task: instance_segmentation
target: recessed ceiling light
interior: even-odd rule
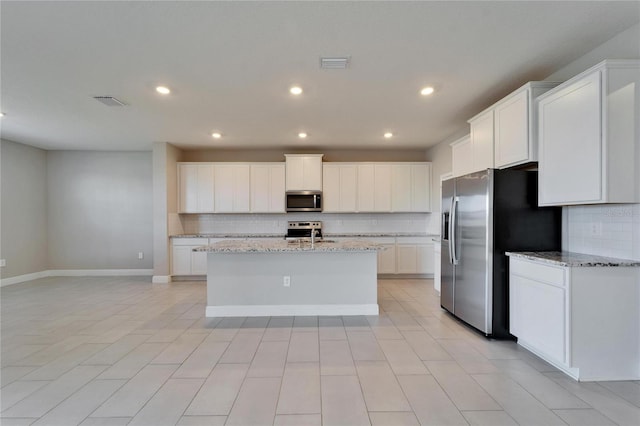
[[[431,94],[434,92],[434,88],[430,86],[429,86],[421,89],[420,94],[424,96],[426,96]]]
[[[393,137],[393,133],[389,132],[385,132],[383,136],[388,139]]]
[[[5,113],[1,112],[0,113],[0,118],[5,116]]]
[[[300,87],[298,86],[294,86],[289,89],[290,93],[294,95],[300,95],[303,91],[304,90]]]
[[[298,133],[298,137],[302,139],[303,139],[307,137],[307,133],[303,132],[299,132],[301,133]]]
[[[156,86],[156,91],[161,94],[166,95],[170,93],[171,92],[170,89],[164,86],[158,86],[157,88]]]
[[[215,139],[220,139],[222,136],[222,134],[218,132],[213,132],[211,136]]]

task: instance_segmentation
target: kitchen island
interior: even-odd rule
[[[362,240],[334,241],[319,241],[312,244],[308,241],[264,240],[229,240],[193,249],[207,252],[207,317],[253,316],[332,315],[377,315],[377,251],[383,249],[380,245]]]

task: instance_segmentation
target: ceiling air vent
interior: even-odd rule
[[[320,57],[320,65],[321,69],[345,69],[349,66],[350,57]]]
[[[113,107],[118,107],[124,106],[128,105],[112,96],[94,96],[93,98],[105,105]]]

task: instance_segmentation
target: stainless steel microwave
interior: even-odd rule
[[[322,191],[286,191],[286,212],[322,212]]]

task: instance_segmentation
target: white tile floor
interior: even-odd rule
[[[533,425],[640,425],[640,382],[577,383],[512,342],[490,341],[466,328],[441,310],[431,280],[380,280],[379,289],[380,317],[204,318],[205,288],[203,281],[153,285],[145,278],[49,278],[1,288],[2,312],[1,425],[15,425],[295,425]]]

